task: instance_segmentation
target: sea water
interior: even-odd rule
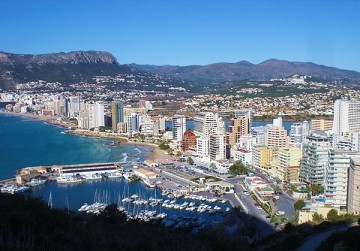
[[[125,144],[110,146],[112,139],[96,138],[68,134],[64,134],[64,129],[47,123],[29,118],[7,114],[0,114],[0,179],[13,178],[17,170],[22,168],[43,165],[92,163],[103,162],[144,161],[151,150],[144,146]],[[74,184],[59,184],[53,181],[41,186],[32,188],[31,192],[33,196],[42,198],[46,202],[57,208],[61,208],[76,211],[85,203],[91,204],[95,201],[111,203],[117,203],[123,198],[133,194],[137,194],[145,199],[152,197],[161,198],[161,191],[156,188],[149,188],[140,181],[131,183],[122,178],[87,181]],[[122,205],[131,211],[148,209],[166,212],[170,217],[177,215],[196,217],[200,216],[197,212],[179,211],[161,208],[161,206],[136,208],[132,205]],[[201,218],[212,221],[221,218],[221,213],[211,215],[204,213]],[[224,211],[229,204],[216,204]],[[180,199],[176,203],[182,204],[185,199]],[[205,203],[214,207],[215,203]],[[197,206],[202,202],[196,202]]]

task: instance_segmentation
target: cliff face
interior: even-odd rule
[[[0,52],[0,89],[7,90],[13,90],[16,84],[20,83],[24,83],[32,81],[42,80],[50,82],[60,82],[66,85],[82,81],[93,82],[93,75],[106,75],[113,76],[122,73],[134,72],[128,65],[120,65],[111,53],[100,51],[73,51],[75,52],[63,53],[64,52],[58,53],[34,55],[26,54],[16,54]]]
[[[100,63],[117,64],[116,58],[111,54],[107,52],[99,51],[75,51],[67,53],[61,52],[62,53],[42,54],[37,55],[25,54],[14,54],[10,53],[0,52],[0,65],[31,64],[64,64],[71,63],[69,64],[92,63]]]

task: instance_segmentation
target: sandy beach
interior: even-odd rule
[[[158,148],[158,145],[153,143],[145,142],[133,141],[128,139],[128,138],[116,135],[110,133],[100,132],[85,131],[77,130],[69,130],[65,133],[92,137],[97,137],[113,139],[114,141],[118,140],[122,143],[119,144],[121,144],[141,145],[150,148],[150,152],[148,154],[148,158],[154,160],[160,161],[163,160],[172,159],[175,157],[169,155],[164,151]]]

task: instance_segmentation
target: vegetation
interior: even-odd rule
[[[332,235],[324,241],[321,244],[316,250],[319,251],[335,250],[335,245],[340,243],[341,247],[336,250],[358,250],[360,246],[360,227],[356,226],[351,228],[344,232],[337,232]]]
[[[299,200],[295,202],[294,205],[294,209],[297,211],[301,210],[305,205],[305,202],[303,200]]]
[[[238,175],[238,174],[242,175],[246,174],[248,170],[247,169],[243,163],[239,160],[240,161],[237,161],[232,165],[229,167],[229,173],[233,175]]]
[[[323,216],[322,215],[317,213],[318,212],[315,212],[312,217],[312,221],[316,223],[317,224],[318,224],[324,221],[325,220]]]
[[[0,194],[0,250],[60,250],[84,250],[88,251],[97,250],[191,250],[225,250],[248,249],[246,244],[235,238],[231,238],[214,230],[208,229],[203,230],[198,234],[191,234],[191,229],[171,229],[163,227],[159,222],[143,223],[136,221],[127,221],[125,215],[117,209],[115,204],[110,205],[98,216],[86,214],[68,213],[64,210],[51,209],[40,199],[29,198],[19,195]]]
[[[322,185],[318,184],[311,184],[313,185],[308,185],[307,187],[307,191],[313,195],[318,195],[323,193],[324,191],[324,189]]]
[[[195,164],[194,163],[194,160],[190,157],[187,158],[187,163],[191,165]]]
[[[161,141],[158,146],[161,150],[168,150],[170,148],[167,142]]]
[[[340,219],[337,211],[338,210],[332,209],[327,213],[327,220],[330,222],[336,223]]]

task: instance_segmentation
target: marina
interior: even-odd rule
[[[228,201],[219,195],[215,195],[203,189],[200,185],[195,189],[183,186],[183,178],[179,179],[180,183],[176,183],[175,174],[171,176],[172,181],[168,180],[168,176],[163,176],[161,169],[155,170],[141,162],[133,163],[96,163],[80,165],[50,166],[44,166],[21,169],[18,173],[17,178],[1,188],[1,192],[14,193],[31,191],[34,196],[40,196],[46,201],[51,193],[52,200],[51,204],[56,207],[84,213],[99,214],[110,204],[116,204],[119,211],[124,212],[127,218],[146,222],[152,220],[168,220],[168,218],[186,217],[195,218],[200,217],[204,220],[204,224],[212,221],[221,219],[222,215],[230,210]],[[109,172],[108,166],[115,167]],[[28,178],[31,173],[32,179]]]

